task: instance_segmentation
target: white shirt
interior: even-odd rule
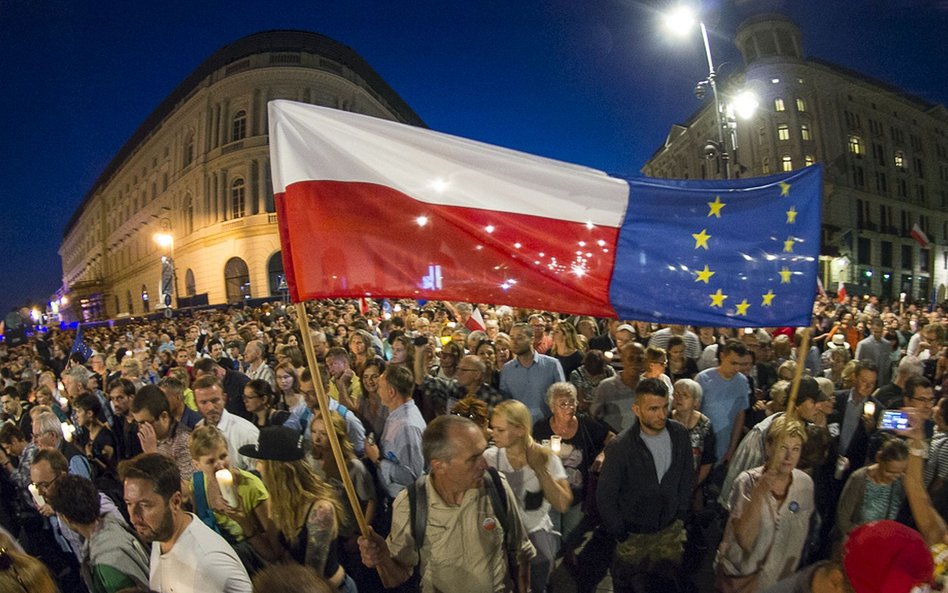
[[[238,468],[252,472],[256,467],[256,460],[242,456],[237,452],[241,446],[249,444],[257,444],[259,435],[259,429],[249,421],[245,419],[230,413],[224,409],[217,427],[224,435],[227,441],[229,457]],[[203,420],[197,426],[203,426],[207,421]]]
[[[171,550],[165,554],[161,553],[159,541],[152,544],[150,563],[150,588],[160,593],[253,593],[250,578],[233,549],[224,539],[209,528],[195,515],[188,513],[192,521],[181,534]]]

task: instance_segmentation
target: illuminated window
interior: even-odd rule
[[[778,140],[785,141],[789,140],[789,128],[787,124],[782,124],[778,126]]]
[[[243,110],[239,110],[234,116],[232,120],[232,136],[231,141],[237,141],[246,137],[247,112]]]
[[[861,156],[864,151],[862,144],[861,137],[854,135],[850,135],[848,139],[849,150],[853,154]]]
[[[782,98],[775,98],[774,101],[774,110],[777,112],[781,112],[785,111],[785,107],[784,102]]]
[[[800,130],[801,128],[801,136],[803,141],[808,141],[812,140],[812,135],[808,124],[802,124]]]
[[[245,184],[243,179],[238,178],[234,180],[231,186],[231,206],[232,218],[241,218],[245,216]]]
[[[806,110],[806,104],[804,99],[800,97],[796,98],[796,108],[798,112],[805,112]]]
[[[788,155],[784,155],[781,160],[782,171],[787,172],[792,171],[792,158]]]
[[[804,159],[805,165],[806,166],[810,166],[814,164],[815,162],[813,155],[805,155]]]
[[[896,168],[905,169],[905,159],[903,151],[896,151],[894,157],[894,163]]]

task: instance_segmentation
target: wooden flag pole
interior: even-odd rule
[[[797,347],[797,362],[787,403],[786,414],[791,417],[795,417],[795,405],[800,383],[805,365],[806,358],[809,351],[811,333],[812,329],[808,327],[804,330],[801,342]]]
[[[324,388],[311,336],[305,303],[296,303],[297,321],[303,342],[307,360],[316,392],[318,405],[324,422],[331,447],[348,500],[362,535],[368,536],[368,526],[348,470],[348,465],[342,454],[341,447],[331,419],[328,398]]]

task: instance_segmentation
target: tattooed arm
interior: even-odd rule
[[[325,500],[317,500],[309,512],[306,525],[307,529],[307,538],[305,556],[305,564],[315,569],[320,575],[324,575],[326,561],[330,551],[330,547],[336,538],[338,529],[333,505]]]

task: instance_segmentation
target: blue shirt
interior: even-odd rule
[[[501,371],[500,378],[500,390],[508,399],[515,399],[525,404],[531,412],[531,416],[534,423],[548,416],[550,412],[546,402],[546,391],[553,383],[565,381],[563,370],[558,360],[552,357],[534,352],[533,363],[529,366],[523,366],[517,358],[507,362]]]
[[[422,451],[422,437],[426,424],[414,400],[410,399],[396,409],[391,411],[385,422],[384,428],[380,439],[379,478],[389,497],[393,499],[410,484],[416,480],[424,471],[424,461]]]
[[[727,453],[736,416],[749,407],[749,384],[747,379],[743,374],[738,373],[730,379],[725,379],[719,374],[717,368],[701,371],[695,378],[702,388],[701,412],[705,414],[710,420],[715,434],[715,452],[719,465]]]

